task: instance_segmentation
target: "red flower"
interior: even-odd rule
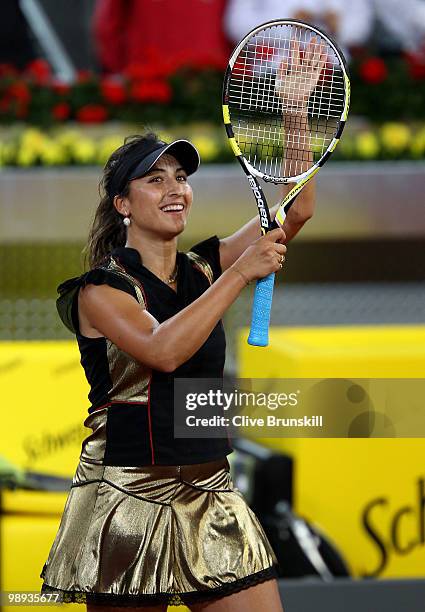
[[[145,102],[166,103],[170,101],[172,94],[170,86],[166,81],[154,80],[152,81],[136,81],[131,85],[130,95],[132,99],[138,102]]]
[[[12,84],[8,88],[7,92],[9,96],[15,99],[22,104],[26,104],[30,101],[31,95],[28,87],[26,83],[22,81],[17,81]]]
[[[211,69],[216,70],[223,71],[227,64],[227,58],[222,58],[215,53],[199,53],[195,55],[192,52],[184,51],[179,53],[175,53],[169,61],[170,69],[170,74],[182,68],[197,69],[195,70],[202,71]],[[265,59],[272,56],[269,47],[262,46],[258,47],[261,58]]]
[[[146,63],[132,63],[127,66],[124,72],[125,76],[132,80],[149,80],[162,79],[173,73],[175,69],[174,60],[168,58],[166,59],[159,59]]]
[[[185,67],[194,66],[194,61],[193,54],[189,53],[186,51],[183,51],[174,53],[172,58],[170,58],[169,63],[170,74],[174,73]]]
[[[28,105],[25,103],[20,103],[18,102],[16,106],[15,113],[15,114],[18,119],[24,119],[27,117],[28,113]]]
[[[387,67],[385,63],[381,58],[373,57],[366,60],[361,64],[360,69],[360,75],[366,83],[374,84],[378,84],[382,82],[386,79],[388,75],[388,71]]]
[[[81,84],[89,81],[93,79],[93,74],[91,71],[87,70],[79,70],[77,73],[77,79],[76,77],[77,82]]]
[[[412,54],[414,53],[406,53],[406,60],[408,64],[410,76],[414,79],[420,80],[425,78],[425,55],[422,53]]]
[[[5,97],[1,99],[0,100],[0,113],[8,112],[10,109],[11,103],[11,101],[10,97]]]
[[[49,81],[51,74],[50,66],[45,60],[41,59],[36,59],[27,65],[26,72],[29,76],[34,78],[35,81],[39,84],[45,84]]]
[[[59,95],[66,95],[70,92],[71,88],[68,84],[58,80],[54,80],[56,81],[53,81],[52,86],[53,91]]]
[[[210,58],[208,64],[208,68],[214,69],[221,72],[226,68],[227,64],[227,58],[223,57],[215,56]]]
[[[63,102],[56,104],[52,109],[52,115],[55,120],[61,121],[66,120],[70,116],[71,110],[70,106],[67,102]]]
[[[100,123],[106,121],[108,115],[107,111],[103,106],[95,104],[90,104],[81,107],[76,113],[76,117],[77,121],[84,123]]]
[[[126,91],[124,86],[121,82],[116,79],[112,78],[104,78],[101,83],[101,89],[102,95],[105,100],[111,104],[119,105],[125,102],[126,98]]]
[[[145,71],[146,69],[144,65],[140,63],[133,63],[128,65],[124,71],[124,75],[130,79],[138,80],[141,79],[145,78]]]
[[[0,63],[0,77],[7,77],[16,76],[18,75],[18,71],[10,64],[4,63]]]
[[[227,59],[224,63],[218,59],[211,56],[204,55],[200,55],[196,58],[182,59],[176,68],[183,68],[187,67],[196,71],[215,70],[223,71],[227,64]],[[265,60],[266,59],[264,47],[263,46],[260,52],[260,60]]]

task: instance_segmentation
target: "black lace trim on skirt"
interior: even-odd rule
[[[160,593],[151,595],[123,594],[119,595],[108,593],[96,593],[80,591],[65,591],[51,586],[44,583],[41,589],[41,593],[58,593],[62,602],[67,603],[80,603],[116,606],[148,606],[164,604],[171,605],[186,605],[219,598],[236,593],[240,591],[277,577],[278,575],[275,566],[272,566],[263,570],[219,587],[206,590],[183,593]]]

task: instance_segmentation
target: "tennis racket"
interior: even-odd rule
[[[327,161],[338,143],[347,119],[350,95],[350,83],[344,57],[334,42],[317,28],[296,20],[276,20],[256,27],[236,47],[231,57],[224,77],[223,96],[223,118],[230,145],[247,178],[256,201],[262,234],[284,223],[285,217],[300,191]],[[267,346],[274,281],[274,272],[266,277],[257,281],[254,296],[251,325],[248,343],[257,346]],[[274,184],[296,184],[282,200],[274,222],[272,222],[267,202],[258,178]]]

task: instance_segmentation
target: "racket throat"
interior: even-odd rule
[[[305,183],[296,185],[287,195],[284,199],[276,214],[275,218],[273,222],[275,225],[271,228],[273,229],[276,227],[282,227],[283,225],[289,210],[294,203],[300,192],[302,188]]]
[[[266,199],[263,191],[257,180],[251,175],[247,173],[247,179],[248,181],[256,201],[260,219],[260,224],[262,232],[266,233],[272,229],[272,222]]]

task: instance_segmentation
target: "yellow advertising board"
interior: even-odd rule
[[[381,577],[425,577],[425,438],[394,439],[268,438],[261,441],[271,447],[290,454],[295,460],[294,489],[296,511],[320,527],[336,544],[347,560],[354,575]],[[354,327],[271,328],[269,348],[258,348],[247,345],[247,330],[242,330],[239,339],[239,377],[277,379],[311,378],[318,379],[425,378],[425,326],[375,327]]]
[[[75,341],[43,342],[0,342],[0,376],[3,398],[1,419],[0,456],[3,465],[7,464],[18,469],[71,478],[77,466],[82,441],[91,431],[82,425],[87,415],[88,402],[87,397],[89,389],[79,362],[80,356]],[[38,593],[41,585],[40,573],[56,534],[66,499],[67,493],[13,490],[0,491],[0,582],[4,597],[11,591]],[[184,612],[189,610],[184,606],[168,606],[169,612]],[[84,611],[87,606],[73,603],[71,609],[77,612]],[[2,608],[3,612],[12,612],[17,607],[6,603]],[[59,610],[57,606],[44,606],[46,610]],[[26,609],[40,609],[26,605]]]
[[[82,440],[91,432],[83,426],[89,403],[87,397],[89,389],[79,362],[80,357],[77,345],[74,341],[50,342],[0,342],[0,379],[2,386],[3,404],[0,443],[0,454],[15,466],[30,470],[59,476],[72,477],[78,462]]]
[[[268,439],[266,444],[295,456],[295,490],[296,510],[321,527],[343,552],[354,574],[360,576],[401,577],[425,576],[425,439],[292,439]],[[0,342],[0,373],[3,395],[3,402],[0,455],[17,467],[47,474],[71,477],[75,471],[83,439],[89,432],[83,425],[88,405],[88,388],[79,361],[79,351],[74,341],[56,342]],[[270,346],[264,350],[246,345],[246,330],[240,335],[239,376],[246,378],[361,378],[382,377],[425,378],[425,327],[278,328],[271,331]],[[15,531],[12,514],[2,521],[3,535],[10,534],[3,541],[2,558],[18,542],[19,558],[34,556],[37,550],[44,559],[60,519],[56,502],[42,519],[39,499],[32,509],[32,497],[28,492],[25,502],[25,514],[34,511],[34,518],[18,513],[21,527]],[[3,590],[11,583],[17,589],[13,563],[3,562]],[[22,529],[22,525],[39,529],[40,545]],[[31,572],[31,581],[21,587],[37,589],[40,583],[38,575]],[[23,553],[27,540],[35,541],[35,546]],[[58,505],[64,504],[65,496],[59,494]],[[40,571],[38,556],[33,571]]]
[[[21,470],[71,478],[76,468],[82,441],[90,431],[83,426],[88,404],[87,396],[88,388],[79,361],[79,351],[75,342],[1,342],[0,347],[0,377],[3,399],[2,406],[0,444],[0,458],[3,464]],[[63,493],[8,490],[1,492],[0,540],[1,582],[3,592],[37,593],[41,585],[40,573],[56,534],[67,494]],[[4,612],[13,611],[16,606],[8,606],[4,600]],[[77,605],[74,610],[85,610],[85,605]],[[47,607],[52,610],[58,610],[57,606]]]

